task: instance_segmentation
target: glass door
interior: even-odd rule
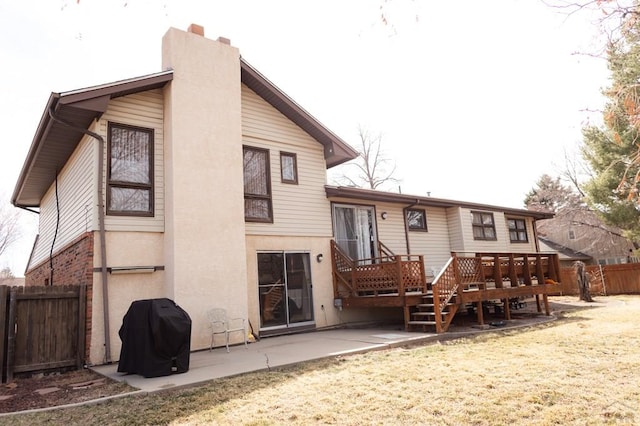
[[[285,328],[297,325],[307,325],[313,322],[312,282],[310,268],[309,253],[281,252],[270,252],[268,253],[258,253],[259,294],[261,329],[268,328]]]
[[[365,259],[369,259],[376,256],[376,240],[374,222],[374,208],[370,206],[358,206],[340,205],[336,204],[333,211],[334,227],[334,235],[336,243],[350,258],[356,260]]]

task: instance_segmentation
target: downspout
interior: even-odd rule
[[[53,120],[91,137],[95,139],[99,142],[98,192],[98,205],[99,209],[98,213],[101,259],[101,269],[103,305],[105,344],[105,363],[110,364],[111,360],[110,334],[109,321],[108,296],[108,278],[106,246],[105,214],[103,193],[104,177],[104,158],[105,140],[101,135],[68,122],[56,116],[53,108],[49,108],[49,115]]]
[[[417,205],[419,205],[419,201],[417,198],[416,201],[413,203],[403,208],[403,219],[405,235],[405,240],[407,252],[408,255],[412,254],[411,253],[409,235],[408,221],[407,220],[406,210],[411,208]]]
[[[532,220],[533,230],[533,235],[536,251],[536,252],[540,252],[539,242],[538,238],[537,227],[537,219],[534,218],[533,222]]]

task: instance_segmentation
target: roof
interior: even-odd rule
[[[509,214],[526,217],[531,217],[536,220],[553,218],[554,214],[523,209],[519,209],[476,203],[413,195],[395,193],[351,187],[347,187],[325,186],[327,197],[337,197],[371,201],[395,203],[402,204],[413,207],[418,206],[443,207],[458,207],[481,210],[499,211]]]
[[[544,245],[548,247],[553,251],[558,252],[560,260],[568,260],[575,261],[579,260],[584,261],[592,260],[592,256],[579,251],[577,251],[557,243],[543,236],[538,235],[538,240]]]
[[[158,73],[67,92],[51,94],[44,111],[12,196],[12,203],[19,207],[39,207],[42,198],[55,179],[56,175],[64,166],[83,137],[83,133],[52,119],[48,111],[53,111],[58,117],[81,128],[88,129],[93,121],[101,116],[106,110],[110,99],[135,93],[162,87],[173,78],[173,70]],[[333,167],[355,158],[359,154],[354,149],[324,126],[254,68],[241,58],[241,81],[284,115],[322,144],[327,167]]]
[[[51,118],[50,111],[63,120],[81,128],[88,129],[93,121],[101,116],[106,110],[110,99],[162,87],[174,77],[171,70],[158,73],[67,92],[51,94],[44,110],[26,159],[17,181],[12,198],[12,203],[19,207],[38,207],[42,198],[55,179],[57,173],[62,169],[81,140],[84,134]]]
[[[337,136],[301,107],[242,58],[241,59],[241,81],[280,112],[324,146],[324,154],[328,169],[358,157],[358,152]]]

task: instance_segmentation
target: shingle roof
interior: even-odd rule
[[[336,197],[403,204],[407,206],[457,207],[481,210],[500,211],[509,214],[537,219],[548,219],[555,216],[551,213],[497,206],[493,205],[460,201],[438,198],[388,192],[351,187],[346,187],[326,186],[325,190],[328,197]]]
[[[12,199],[13,204],[20,207],[39,207],[42,198],[55,179],[56,175],[64,166],[83,137],[82,133],[52,119],[48,111],[53,111],[56,116],[81,128],[88,129],[93,121],[101,116],[106,110],[110,99],[135,93],[162,87],[173,78],[173,71],[169,70],[158,73],[62,93],[52,93],[46,105],[31,146],[15,187]],[[323,145],[327,167],[333,167],[356,157],[358,153],[345,142],[329,130],[244,60],[240,58],[242,82]]]

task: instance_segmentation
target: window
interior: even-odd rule
[[[153,146],[154,134],[152,129],[141,128],[119,124],[109,123],[108,128],[108,177],[107,200],[107,213],[113,215],[124,215],[153,216]]]
[[[298,184],[297,161],[296,154],[290,153],[282,152],[280,153],[281,175],[281,180],[283,183],[294,184]]]
[[[272,209],[269,157],[269,150],[244,146],[243,153],[244,187],[245,209],[245,220],[253,222],[273,222]]]
[[[475,212],[471,212],[472,218],[472,224],[474,240],[497,240],[496,235],[494,223],[493,213]]]
[[[574,238],[575,240],[575,234],[574,230],[569,230],[569,239],[573,240]]]
[[[427,231],[427,227],[426,216],[425,210],[419,209],[406,209],[406,218],[409,230],[422,231]]]
[[[526,223],[524,219],[507,219],[510,237],[510,241],[513,243],[524,243],[528,242],[527,234],[526,229]]]

